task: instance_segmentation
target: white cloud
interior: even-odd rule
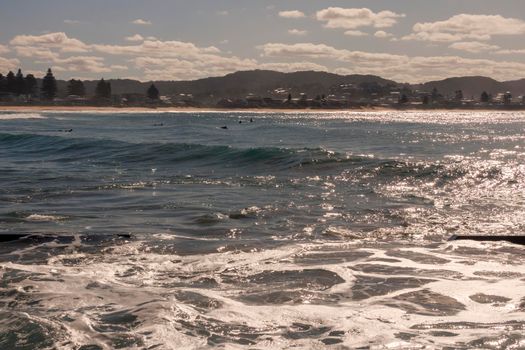
[[[296,10],[292,10],[288,11],[280,11],[279,14],[280,17],[287,18],[296,19],[305,17],[305,15],[303,12]]]
[[[493,45],[481,42],[477,42],[473,41],[475,42],[456,42],[449,45],[449,48],[468,52],[473,53],[477,53],[489,51],[494,51],[500,49],[500,47],[496,45]]]
[[[10,50],[7,46],[3,45],[0,44],[0,54],[2,54],[10,52]]]
[[[276,70],[276,71],[285,72],[308,71],[328,71],[328,68],[326,66],[315,63],[304,61],[306,62],[279,63],[267,63],[259,65],[259,69]]]
[[[393,37],[393,34],[380,30],[375,32],[374,36],[378,38],[389,38]]]
[[[158,68],[163,67],[169,68],[175,66],[182,68],[191,68],[191,61],[185,61],[175,58],[162,58],[154,57],[142,56],[136,58],[130,59],[129,62],[133,63],[136,68],[142,69],[154,67]]]
[[[13,46],[33,46],[60,49],[61,52],[88,52],[89,46],[78,39],[70,38],[63,32],[58,32],[54,33],[50,33],[42,35],[17,35],[9,42]]]
[[[102,72],[108,72],[111,70],[104,65],[104,58],[93,56],[74,56],[63,58],[59,53],[65,53],[88,52],[92,50],[92,46],[74,38],[69,38],[64,32],[58,32],[35,36],[33,35],[19,35],[14,37],[10,42],[19,57],[34,58],[36,63],[57,64],[59,69],[64,69],[65,71]]]
[[[20,61],[17,59],[10,59],[2,57],[0,57],[0,72],[4,72],[16,70],[15,69],[20,66]]]
[[[110,68],[112,70],[128,70],[128,67],[124,65],[111,65]]]
[[[105,65],[104,58],[98,55],[113,56],[122,59],[126,59],[138,69],[142,69],[147,79],[164,76],[165,79],[192,79],[226,74],[241,69],[258,69],[258,61],[251,59],[245,59],[233,56],[226,57],[224,53],[215,46],[200,47],[192,43],[177,41],[145,40],[139,34],[128,38],[128,40],[143,40],[143,41],[125,45],[87,44],[76,39],[70,38],[65,33],[50,33],[45,35],[35,36],[24,35],[16,36],[11,42],[20,57],[34,58],[36,63],[49,64],[69,72],[79,72],[104,73],[119,70],[125,70],[129,67],[116,63],[110,66]],[[95,54],[69,57],[62,57],[72,47]]]
[[[288,33],[292,35],[303,36],[307,34],[307,31],[305,30],[294,29],[290,29],[289,31],[288,29]]]
[[[327,45],[323,44],[301,43],[292,44],[270,43],[257,47],[263,51],[263,55],[269,57],[276,57],[280,56],[285,57],[304,57],[315,58],[328,57],[335,58],[337,52],[341,51]]]
[[[359,51],[352,51],[344,49],[338,49],[324,44],[302,43],[292,44],[272,43],[268,43],[259,47],[263,51],[263,55],[267,57],[284,57],[297,59],[308,58],[322,58],[358,64],[363,67],[378,64],[382,65],[392,63],[398,63],[409,58],[406,56],[389,54],[385,53],[371,53]]]
[[[138,57],[131,60],[135,67],[145,71],[145,80],[187,80],[213,76],[220,76],[237,71],[242,70],[265,69],[286,72],[305,71],[309,70],[322,71],[328,71],[327,67],[319,64],[305,61],[288,63],[258,63],[257,61],[248,59],[241,59],[236,57],[226,58],[220,58],[216,57],[212,62],[206,61],[191,61],[171,58]]]
[[[497,54],[503,55],[514,54],[525,54],[525,49],[504,49],[494,52]]]
[[[153,57],[178,57],[193,58],[200,55],[206,55],[219,54],[220,50],[214,46],[206,47],[198,47],[192,43],[176,41],[145,40],[144,42],[134,45],[117,45],[95,44],[91,45],[92,49],[101,53],[116,55],[145,55]]]
[[[151,21],[142,19],[135,19],[137,20],[133,20],[131,23],[139,25],[151,25],[152,23]]]
[[[48,66],[52,66],[54,71],[61,72],[73,72],[96,73],[108,73],[112,71],[110,68],[104,65],[104,58],[100,57],[90,56],[71,56],[73,57],[61,58],[56,58],[51,60],[47,59],[34,61],[35,63],[40,64],[44,64]]]
[[[516,35],[525,34],[525,21],[518,19],[501,17],[501,15],[486,15],[458,14],[446,20],[442,21],[422,23],[416,23],[413,27],[413,33],[407,36],[403,37],[403,40],[417,40],[422,41],[445,42],[472,40],[480,41],[481,40],[489,40],[492,36],[501,35]]]
[[[135,67],[144,71],[146,80],[186,80],[202,78],[212,76],[220,76],[240,70],[249,70],[259,68],[256,60],[244,59],[233,57],[209,56],[205,58],[194,60],[189,60],[174,58],[147,57],[145,56],[136,58],[131,60]]]
[[[356,30],[348,30],[344,32],[344,35],[349,36],[359,37],[364,36],[368,36],[368,33],[362,31]]]
[[[59,54],[53,52],[49,49],[45,48],[31,47],[25,47],[15,47],[15,51],[17,56],[21,57],[32,58],[47,60],[52,61],[59,58]]]
[[[400,14],[390,11],[382,11],[375,13],[367,8],[349,8],[331,7],[318,11],[316,15],[317,20],[325,22],[325,28],[357,29],[355,28],[366,27],[385,28],[390,27],[397,23],[397,19],[405,16],[404,14]]]
[[[100,57],[90,56],[73,56],[67,58],[61,59],[57,59],[53,60],[54,63],[59,64],[63,67],[68,71],[85,72],[98,73],[109,72],[112,70],[104,65],[104,58]]]
[[[522,76],[525,69],[525,63],[517,62],[504,62],[487,59],[472,59],[456,56],[417,56],[397,55],[385,53],[373,53],[335,48],[324,44],[303,43],[295,44],[269,43],[259,47],[265,57],[292,59],[298,61],[302,59],[314,59],[332,60],[336,62],[343,63],[348,66],[339,68],[334,71],[343,74],[373,74],[402,82],[420,82],[454,76],[485,75],[501,80],[515,79],[516,76]]]
[[[135,42],[139,42],[144,40],[144,38],[143,36],[139,34],[134,34],[136,35],[126,37],[125,39],[126,41]]]

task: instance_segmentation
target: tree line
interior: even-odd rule
[[[50,67],[42,80],[39,92],[38,81],[33,74],[24,75],[19,68],[16,74],[10,71],[5,76],[0,73],[0,95],[10,94],[16,96],[22,96],[33,97],[39,95],[41,99],[52,100],[56,98],[58,94],[58,88],[56,79],[53,74]],[[79,79],[72,79],[68,81],[67,92],[68,96],[77,96],[83,98],[87,95],[83,81]],[[95,90],[95,97],[98,99],[111,99],[112,94],[111,87],[111,83],[106,81],[102,78],[97,84]],[[159,90],[152,83],[146,92],[147,97],[152,100],[158,100],[160,96]]]
[[[17,95],[30,95],[35,93],[37,88],[37,81],[34,75],[30,74],[24,76],[20,68],[15,75],[11,70],[5,77],[0,73],[0,92],[11,93]]]

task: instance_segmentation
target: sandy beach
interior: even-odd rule
[[[292,113],[323,112],[344,112],[385,111],[394,109],[380,108],[343,109],[284,109],[262,108],[245,108],[235,109],[204,107],[175,107],[171,106],[165,107],[107,107],[85,106],[0,106],[0,112],[48,112],[52,111],[65,112],[106,112],[113,113],[117,112],[128,113],[135,113],[156,111],[181,113],[188,112],[238,112],[261,113]]]
[[[85,106],[0,106],[0,112],[16,112],[23,113],[46,112],[85,112],[128,113],[148,113],[152,112],[181,113],[207,112],[230,113],[294,113],[331,113],[354,112],[383,112],[394,111],[417,112],[467,112],[471,111],[482,112],[488,112],[493,111],[497,112],[508,111],[514,111],[516,110],[494,109],[402,109],[398,109],[382,107],[374,107],[347,109],[312,109],[308,108],[302,109],[287,109],[265,108],[244,108],[234,109],[206,107],[175,107],[171,106],[163,107],[107,107]]]

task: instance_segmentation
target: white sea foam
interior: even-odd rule
[[[56,221],[64,220],[66,218],[62,216],[51,215],[33,214],[32,214],[28,216],[27,215],[26,220],[31,221],[45,222]]]
[[[40,299],[40,306],[46,310],[54,310],[35,317],[56,319],[55,314],[75,320],[63,324],[73,343],[71,347],[88,344],[97,344],[105,349],[111,348],[111,333],[101,334],[96,329],[112,326],[103,325],[105,315],[121,312],[137,316],[137,325],[115,333],[135,337],[147,347],[159,345],[159,349],[196,349],[208,346],[206,332],[228,338],[226,348],[243,348],[230,340],[242,338],[242,333],[252,333],[256,348],[267,349],[294,347],[301,348],[321,348],[323,339],[336,338],[349,347],[370,347],[374,349],[440,348],[506,332],[504,327],[476,328],[464,327],[460,324],[503,324],[514,321],[525,322],[525,316],[517,309],[525,290],[519,278],[508,278],[503,275],[523,275],[523,261],[510,261],[506,253],[479,256],[485,251],[517,248],[509,244],[462,241],[442,244],[439,248],[374,246],[362,247],[352,243],[299,244],[273,249],[248,252],[231,252],[191,256],[145,252],[142,242],[132,242],[113,247],[102,255],[79,253],[62,254],[49,259],[48,265],[28,265],[4,262],[1,267],[41,274],[39,279],[19,282],[18,287],[32,286],[34,297]],[[343,281],[318,294],[328,298],[326,303],[320,304],[305,294],[299,302],[265,303],[245,303],[241,299],[251,293],[261,293],[268,287],[263,283],[253,287],[248,284],[227,282],[226,277],[245,281],[258,274],[308,270],[335,272]],[[394,306],[399,303],[414,307],[411,302],[396,298],[422,290],[439,294],[459,305],[453,313],[433,316]],[[434,281],[421,286],[407,286],[377,294],[361,300],[352,300],[362,277],[385,279],[393,277],[412,279],[427,278]],[[324,261],[330,257],[298,264],[301,258],[318,254],[338,254],[369,253],[359,259],[335,264]],[[498,304],[480,304],[469,298],[476,293],[506,297],[508,301]],[[186,282],[204,278],[218,280],[219,286],[212,288],[183,286]],[[368,272],[357,270],[360,266],[380,266],[400,269],[401,273]],[[206,301],[200,306],[186,300],[182,293],[212,301],[220,306],[207,308]],[[295,292],[299,287],[288,288],[287,281],[281,281],[272,292]],[[432,334],[433,330],[454,332],[453,338]],[[432,306],[433,300],[421,301],[429,304],[429,312],[440,311],[440,305]],[[439,323],[458,323],[455,329],[440,328]],[[303,291],[316,284],[307,278]],[[399,339],[401,333],[413,334],[415,338]],[[330,295],[339,295],[340,301],[328,302]],[[418,259],[443,259],[439,264]],[[495,276],[483,277],[479,271],[492,272]],[[381,288],[381,283],[370,282],[370,288]],[[420,275],[408,272],[410,268],[423,271]],[[315,335],[309,335],[303,327],[310,327]],[[195,329],[203,330],[200,337],[195,334]],[[329,336],[332,331],[340,332],[338,336]],[[291,285],[299,280],[292,276]],[[471,252],[464,255],[462,249]]]
[[[47,119],[47,117],[39,113],[12,113],[4,114],[0,113],[0,120],[9,120],[30,119]]]

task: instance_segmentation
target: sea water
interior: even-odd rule
[[[525,248],[505,242],[447,241],[451,235],[517,235],[525,232],[525,113],[515,112],[338,112],[331,113],[157,112],[144,113],[0,112],[0,235],[30,236],[0,243],[0,349],[198,349],[216,345],[226,348],[414,348],[525,348]]]

